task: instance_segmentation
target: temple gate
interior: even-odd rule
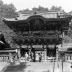
[[[22,45],[21,53],[22,55],[26,52],[25,51],[27,52],[32,51],[35,55],[35,53],[39,53],[41,52],[44,56],[45,60],[47,57],[55,57],[56,55],[56,48],[58,47],[55,47],[59,44],[62,44],[62,37],[64,36],[64,32],[68,32],[67,31],[69,27],[69,23],[71,19],[71,16],[67,15],[65,18],[65,16],[63,17],[59,15],[57,14],[59,13],[53,12],[48,13],[50,12],[46,13],[39,14],[41,13],[37,14],[29,15],[24,15],[24,19],[21,19],[17,18],[13,20],[11,19],[5,19],[3,20],[5,24],[6,24],[17,33],[20,32],[22,33],[24,41]]]

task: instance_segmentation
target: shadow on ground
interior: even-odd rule
[[[24,70],[26,67],[26,63],[20,63],[19,65],[15,65],[11,64],[12,65],[8,66],[4,72],[24,72]]]

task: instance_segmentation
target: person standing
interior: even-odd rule
[[[35,58],[36,62],[39,62],[39,55],[40,54],[36,53],[36,60]]]
[[[40,52],[39,54],[39,62],[41,62],[42,58],[42,54]]]
[[[25,56],[25,60],[27,63],[28,59],[28,55],[26,51]]]
[[[34,56],[33,52],[32,51],[30,55],[31,59],[31,62],[33,62]]]

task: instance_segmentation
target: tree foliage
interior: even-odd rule
[[[0,0],[0,17],[12,18],[17,16],[16,9],[13,4],[4,4],[2,0]]]
[[[56,11],[57,12],[62,10],[62,8],[60,7],[52,6],[50,10],[51,11]]]
[[[37,8],[38,7],[33,7],[32,10],[27,9],[18,11],[21,13],[25,13],[38,12],[50,12],[48,11],[60,12],[65,13],[65,11],[61,8],[63,7],[60,7],[52,6],[50,9],[46,7],[47,8],[40,6]]]
[[[15,33],[12,31],[14,30],[12,30],[5,24],[4,23],[1,18],[3,17],[10,18],[16,17],[17,15],[16,9],[13,4],[4,4],[2,0],[0,0],[0,32],[2,32],[2,34],[3,34],[5,39],[7,43],[9,43],[11,47],[15,45],[13,44],[12,40],[12,36],[15,36]]]
[[[50,10],[47,8],[45,8],[41,6],[40,5],[37,9],[37,7],[33,7],[32,10],[27,9],[23,10],[18,11],[21,13],[29,13],[40,12],[48,12]]]
[[[45,8],[41,6],[40,6],[37,8],[35,7],[31,9],[35,12],[35,11],[42,12],[48,12],[48,8]]]

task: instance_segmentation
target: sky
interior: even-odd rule
[[[63,10],[66,10],[64,11],[68,12],[72,11],[72,0],[1,0],[6,4],[8,4],[13,3],[17,10],[17,11],[28,8],[31,9],[34,7],[42,6],[45,7],[51,8],[51,6],[54,6],[52,5],[57,6],[61,6]]]

